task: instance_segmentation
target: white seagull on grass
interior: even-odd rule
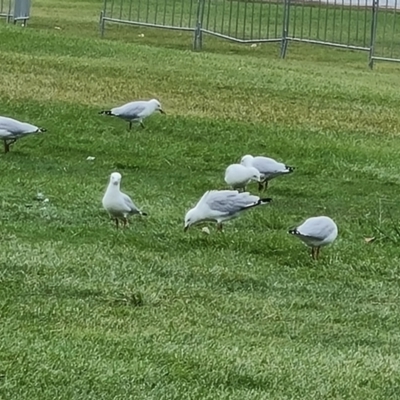
[[[107,110],[102,111],[98,114],[113,116],[120,118],[129,122],[129,129],[132,129],[132,122],[137,122],[144,128],[143,120],[152,114],[156,111],[160,111],[161,113],[165,114],[164,110],[163,110],[159,101],[154,99],[147,101],[138,101],[130,102],[124,105]]]
[[[35,126],[31,124],[19,121],[11,118],[5,117],[0,116],[0,139],[4,141],[4,147],[5,153],[10,152],[10,145],[14,143],[19,139],[25,136],[32,134],[46,132],[46,129]]]
[[[271,158],[260,156],[253,157],[252,155],[244,155],[241,160],[241,164],[248,167],[254,167],[260,171],[261,177],[261,181],[259,184],[259,190],[264,191],[268,186],[268,182],[272,179],[282,175],[291,173],[294,171],[294,167],[290,167]]]
[[[239,164],[232,164],[227,167],[225,174],[225,182],[233,189],[241,189],[244,191],[246,190],[246,186],[249,182],[253,181],[260,182],[261,178],[260,172],[256,168],[252,167],[247,167],[243,165]]]
[[[260,197],[251,194],[247,192],[240,192],[233,190],[212,190],[206,192],[197,203],[195,207],[188,211],[185,217],[184,231],[188,230],[190,226],[207,221],[213,221],[217,223],[217,230],[222,231],[222,222],[238,217],[242,212],[251,208],[261,205],[270,203],[272,199],[268,198],[261,199]]]
[[[115,172],[110,175],[110,179],[109,184],[103,198],[102,203],[105,209],[116,222],[116,226],[118,229],[118,219],[122,219],[124,227],[128,225],[128,215],[137,214],[144,216],[148,215],[139,209],[138,209],[129,196],[124,193],[120,191],[120,185],[122,176],[119,172]]]
[[[312,217],[308,219],[296,228],[291,229],[288,233],[296,236],[311,248],[311,254],[313,259],[318,259],[320,250],[321,247],[326,246],[334,242],[338,234],[338,229],[336,223],[330,218],[326,216],[321,216],[317,217]]]

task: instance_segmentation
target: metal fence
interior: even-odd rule
[[[101,36],[104,36],[106,23],[110,22],[143,26],[189,31],[193,32],[193,49],[202,49],[203,33],[240,43],[253,43],[280,42],[280,57],[285,57],[289,42],[305,42],[368,52],[371,69],[375,60],[400,61],[400,30],[397,23],[399,15],[397,0],[246,0],[105,0],[100,19]]]
[[[15,25],[18,21],[22,21],[24,26],[26,25],[28,19],[30,18],[31,0],[0,0],[0,17],[6,18],[7,23],[12,21]]]

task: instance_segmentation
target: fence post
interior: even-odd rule
[[[290,0],[284,0],[284,4],[283,23],[282,38],[281,43],[280,58],[285,58],[286,56],[288,41],[289,19],[290,11],[291,3],[290,5]]]
[[[370,39],[369,60],[369,68],[373,70],[374,62],[374,54],[376,38],[376,34],[378,18],[379,6],[379,0],[373,0],[372,10],[371,29]]]
[[[197,14],[196,19],[196,24],[194,32],[193,49],[196,50],[201,50],[202,48],[202,26],[204,10],[204,1],[206,0],[198,0]]]
[[[105,29],[105,22],[104,18],[106,14],[107,0],[104,0],[103,7],[103,9],[100,14],[100,33],[102,39],[104,37]]]

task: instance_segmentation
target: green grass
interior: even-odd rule
[[[43,0],[34,3],[32,19],[26,29],[0,24],[0,113],[47,127],[48,133],[20,140],[1,160],[0,345],[0,396],[1,400],[252,399],[399,399],[400,380],[399,289],[399,249],[394,227],[400,216],[397,196],[400,186],[399,172],[400,120],[399,67],[380,63],[373,72],[365,67],[365,54],[296,44],[287,61],[276,58],[276,46],[242,47],[210,38],[202,53],[187,51],[191,35],[112,26],[104,41],[98,38],[97,18],[100,2],[59,2]],[[205,235],[197,228],[183,234],[183,215],[207,189],[225,187],[223,176],[226,166],[247,153],[270,155],[298,168],[293,175],[274,180],[267,192],[274,202],[225,225],[225,233]],[[340,235],[334,245],[321,251],[321,261],[313,263],[306,248],[286,230],[308,216],[326,214],[338,223]],[[149,216],[131,219],[130,229],[117,232],[100,204],[110,172],[122,172],[122,187]],[[148,118],[146,130],[127,131],[126,123],[98,115],[98,111],[133,99],[159,97],[167,114]],[[48,204],[34,200],[39,191],[49,198]],[[376,235],[378,240],[366,245],[364,238]]]

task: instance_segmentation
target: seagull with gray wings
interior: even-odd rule
[[[222,232],[222,222],[238,217],[243,212],[257,206],[267,204],[271,202],[271,198],[261,198],[246,192],[241,192],[234,190],[210,190],[205,193],[198,202],[195,207],[188,211],[185,217],[184,230],[185,232],[192,226],[207,221],[212,221],[217,223],[217,230]]]
[[[4,149],[5,153],[10,152],[10,145],[14,143],[19,139],[28,135],[33,134],[39,133],[46,132],[46,129],[37,127],[37,126],[24,122],[20,122],[20,121],[7,117],[0,116],[0,139],[4,141]]]
[[[147,214],[143,212],[134,204],[129,196],[124,193],[120,191],[120,185],[122,177],[120,173],[114,171],[110,176],[110,180],[102,201],[103,207],[116,222],[116,228],[118,228],[119,223],[118,219],[122,219],[124,227],[128,225],[128,219],[127,219],[129,215],[138,214],[143,216],[147,216]]]
[[[264,191],[268,186],[269,181],[279,176],[291,173],[294,171],[294,167],[288,166],[271,158],[262,156],[258,156],[254,157],[251,155],[244,155],[241,160],[241,164],[247,167],[253,167],[260,171],[261,179],[259,183],[259,191]]]
[[[163,110],[159,101],[155,99],[152,99],[148,101],[136,101],[130,102],[121,106],[99,112],[99,114],[117,117],[129,122],[129,129],[133,128],[132,127],[132,123],[136,122],[140,124],[144,128],[143,120],[154,113],[155,111],[159,111],[160,113],[165,114],[164,110]]]

